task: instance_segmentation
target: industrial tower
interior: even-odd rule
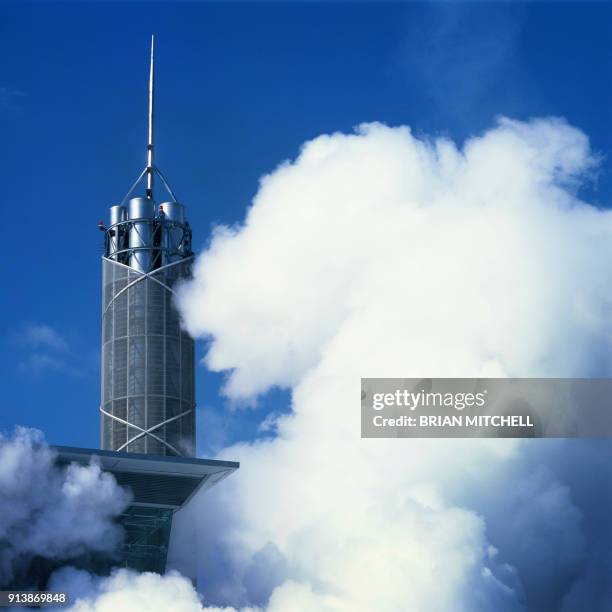
[[[183,205],[179,203],[168,183],[154,162],[154,41],[152,36],[149,81],[148,136],[146,166],[119,205],[110,206],[110,222],[107,227],[102,220],[98,225],[104,234],[102,317],[101,417],[101,449],[106,450],[173,456],[193,456],[195,452],[195,372],[194,340],[181,327],[178,313],[172,300],[176,282],[190,277],[193,258],[190,226],[186,219]],[[168,195],[158,202],[153,195],[157,177]],[[136,189],[144,183],[145,196],[135,196]]]
[[[176,536],[177,515],[198,495],[208,490],[239,468],[239,462],[195,458],[195,434],[194,341],[180,326],[179,315],[173,304],[173,292],[177,282],[190,276],[193,258],[190,228],[181,205],[154,162],[153,131],[154,74],[152,38],[150,63],[147,164],[121,203],[110,208],[110,222],[107,227],[102,220],[98,225],[104,233],[102,327],[101,449],[55,446],[56,463],[62,467],[75,463],[87,465],[93,461],[131,491],[131,503],[115,520],[123,529],[125,537],[121,549],[109,555],[87,553],[70,559],[71,565],[98,574],[108,574],[114,566],[128,567],[140,571],[165,572],[168,564],[195,581],[198,569],[198,527],[183,519],[189,542],[185,545],[185,536]],[[46,588],[49,577],[65,560],[52,558],[24,567],[14,585]],[[157,203],[154,197],[154,180],[157,176],[170,197]],[[142,181],[145,185],[145,197],[132,196]]]

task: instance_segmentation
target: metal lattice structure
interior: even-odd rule
[[[177,281],[189,276],[192,258],[188,257],[147,272],[142,272],[105,256],[103,263],[102,371],[101,446],[106,450],[172,455],[192,455],[194,451],[195,422],[194,341],[180,326],[179,314],[173,304],[173,288]]]
[[[101,447],[105,450],[165,455],[193,455],[195,451],[195,371],[194,342],[187,332],[181,329],[179,315],[173,303],[174,287],[179,280],[190,277],[193,258],[191,247],[191,230],[186,219],[183,205],[179,203],[165,178],[154,163],[153,131],[154,71],[152,38],[149,85],[147,164],[120,204],[110,207],[110,226],[101,221],[97,224],[104,233],[102,328],[101,425]],[[153,198],[154,176],[161,180],[171,199],[158,205]],[[144,179],[146,183],[146,197],[130,197]]]

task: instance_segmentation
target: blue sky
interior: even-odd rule
[[[197,251],[205,246],[214,223],[239,223],[257,189],[259,177],[295,155],[304,141],[326,132],[347,131],[360,122],[378,120],[392,125],[409,124],[418,134],[446,135],[460,141],[489,127],[498,114],[524,119],[534,116],[560,115],[589,135],[593,148],[603,156],[602,168],[585,196],[604,207],[612,201],[612,177],[609,160],[612,149],[612,6],[606,3],[457,4],[423,3],[258,3],[104,4],[4,3],[0,9],[0,158],[3,193],[3,266],[6,282],[0,305],[3,404],[0,413],[0,431],[18,424],[42,428],[51,443],[98,447],[100,287],[101,236],[95,225],[121,199],[144,165],[148,44],[151,32],[156,34],[157,101],[156,116],[157,162],[188,209]],[[198,367],[198,405],[205,410],[199,425],[200,451],[210,453],[219,445],[256,436],[257,424],[269,410],[282,410],[289,400],[285,391],[270,392],[257,408],[232,412],[218,393],[223,377]]]

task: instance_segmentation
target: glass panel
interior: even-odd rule
[[[127,509],[125,513],[120,516],[118,521],[125,531],[125,540],[122,555],[122,565],[142,572],[148,571],[163,574],[165,570],[172,520],[172,510],[159,508],[137,507],[132,506]]]

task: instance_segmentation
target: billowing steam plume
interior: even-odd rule
[[[54,562],[70,560],[89,553],[112,553],[122,541],[123,533],[113,522],[114,518],[125,509],[130,500],[129,493],[117,485],[112,475],[102,472],[96,463],[84,466],[73,464],[60,469],[55,463],[55,453],[45,444],[41,433],[32,429],[17,428],[12,438],[0,435],[0,584],[5,586],[13,582],[19,587],[30,586],[27,581],[36,579],[32,574],[32,564],[36,559]]]
[[[578,199],[578,188],[593,177],[598,165],[584,134],[557,118],[523,122],[501,119],[491,130],[459,147],[447,139],[416,138],[409,129],[364,124],[353,134],[327,134],[305,144],[297,160],[283,164],[264,179],[242,227],[218,227],[208,250],[199,258],[194,281],[183,287],[179,302],[189,331],[211,341],[205,364],[214,371],[230,371],[225,391],[232,400],[248,400],[275,386],[291,388],[292,412],[275,420],[276,439],[235,445],[221,455],[242,461],[242,469],[196,508],[193,516],[206,516],[204,593],[214,602],[275,607],[282,600],[289,611],[386,611],[561,610],[604,610],[609,592],[602,577],[610,572],[609,497],[600,492],[610,488],[610,446],[582,441],[440,440],[364,440],[360,439],[359,377],[597,376],[611,373],[612,285],[612,215]]]

